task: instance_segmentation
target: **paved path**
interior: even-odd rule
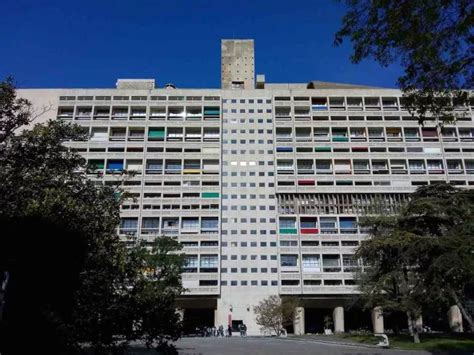
[[[371,348],[355,345],[329,343],[312,339],[293,339],[289,338],[285,339],[272,338],[252,337],[243,338],[237,337],[230,338],[183,338],[177,342],[180,355],[272,355],[287,354],[304,355],[308,354],[349,355],[411,355],[409,354],[423,355],[430,354],[429,352],[411,351]]]

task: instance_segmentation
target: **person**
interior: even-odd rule
[[[224,337],[224,330],[223,325],[220,325],[218,329],[218,334],[216,335],[223,337]]]
[[[228,336],[231,337],[232,335],[232,329],[231,325],[228,325],[227,332]]]
[[[247,326],[243,323],[241,327],[242,327],[242,331],[240,332],[242,332],[242,336],[247,336]]]

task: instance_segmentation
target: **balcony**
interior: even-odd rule
[[[325,97],[313,97],[311,100],[311,108],[313,112],[316,111],[327,111],[328,109],[328,105],[327,98]]]
[[[214,106],[208,106],[204,107],[204,119],[207,120],[218,120],[220,117],[220,107]]]
[[[330,97],[329,99],[329,103],[331,111],[344,111],[346,107],[345,105],[345,101],[344,97]]]
[[[166,108],[164,107],[151,107],[150,110],[150,119],[153,120],[165,120],[166,118]]]
[[[117,120],[127,120],[128,118],[128,108],[113,108],[112,113],[112,119]]]

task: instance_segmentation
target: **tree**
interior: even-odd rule
[[[295,314],[295,308],[297,305],[297,300],[294,298],[286,298],[282,299],[276,295],[272,295],[260,301],[258,305],[254,307],[254,312],[256,315],[256,323],[262,327],[265,330],[273,331],[279,337],[282,333],[282,328],[293,321]]]
[[[32,118],[32,112],[31,103],[27,100],[21,98],[17,98],[15,84],[12,77],[8,77],[2,82],[0,82],[0,144],[4,142],[7,138],[11,136],[14,131],[20,127],[29,123]]]
[[[474,192],[470,190],[459,190],[445,182],[421,187],[412,195],[411,199],[398,215],[388,216],[366,217],[361,223],[370,229],[371,238],[362,242],[355,255],[363,260],[366,267],[360,275],[360,288],[366,307],[382,306],[386,311],[401,311],[407,313],[410,325],[416,324],[416,319],[423,313],[423,308],[434,303],[448,305],[455,304],[459,306],[467,322],[472,326],[472,320],[464,306],[466,285],[474,280],[474,241],[473,232]],[[418,330],[416,326],[411,329],[415,342],[419,341]]]
[[[150,248],[146,243],[140,243],[129,253],[132,263],[137,271],[132,293],[135,295],[134,308],[138,315],[138,320],[135,324],[136,338],[142,340],[149,347],[154,347],[158,350],[170,349],[169,341],[176,341],[182,335],[182,324],[180,316],[176,311],[175,302],[176,298],[184,292],[181,281],[181,275],[185,261],[184,254],[178,253],[182,248],[180,243],[169,237],[158,237]]]
[[[402,90],[405,98],[405,104],[413,115],[422,123],[428,120],[439,120],[440,124],[455,122],[457,115],[455,109],[459,106],[469,105],[469,95],[466,89],[472,89],[474,85],[474,38],[473,34],[474,14],[474,3],[469,0],[402,0],[396,1],[374,0],[344,0],[348,10],[342,19],[342,27],[335,35],[335,44],[340,45],[346,37],[353,43],[352,62],[357,63],[367,58],[373,59],[384,66],[397,62],[401,63],[405,73],[398,79],[398,84]]]
[[[50,121],[19,133],[14,130],[31,121],[31,116],[25,114],[31,106],[27,101],[17,99],[11,82],[7,81],[0,86],[7,89],[0,91],[0,126],[3,130],[0,152],[0,219],[3,232],[0,238],[0,274],[8,282],[2,295],[3,304],[0,321],[0,353],[7,354],[18,353],[20,345],[23,352],[71,353],[90,346],[96,353],[126,347],[131,340],[144,339],[148,345],[162,346],[179,335],[180,324],[174,306],[174,299],[182,290],[179,273],[182,257],[174,254],[179,251],[177,242],[162,236],[149,251],[143,244],[128,249],[120,240],[116,232],[120,217],[120,204],[127,196],[117,187],[97,184],[88,179],[86,162],[82,157],[65,146],[64,141],[86,138],[79,127],[59,121]],[[152,267],[155,273],[146,277],[144,269]],[[28,333],[28,342],[23,340]]]

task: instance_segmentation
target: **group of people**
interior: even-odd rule
[[[197,327],[196,330],[196,334],[198,334],[202,336],[203,337],[231,337],[232,335],[232,327],[233,326],[229,325],[228,326],[224,333],[224,328],[222,324],[218,328],[214,327],[205,327],[201,328]],[[241,337],[247,336],[247,326],[243,323],[238,325],[239,332]]]

